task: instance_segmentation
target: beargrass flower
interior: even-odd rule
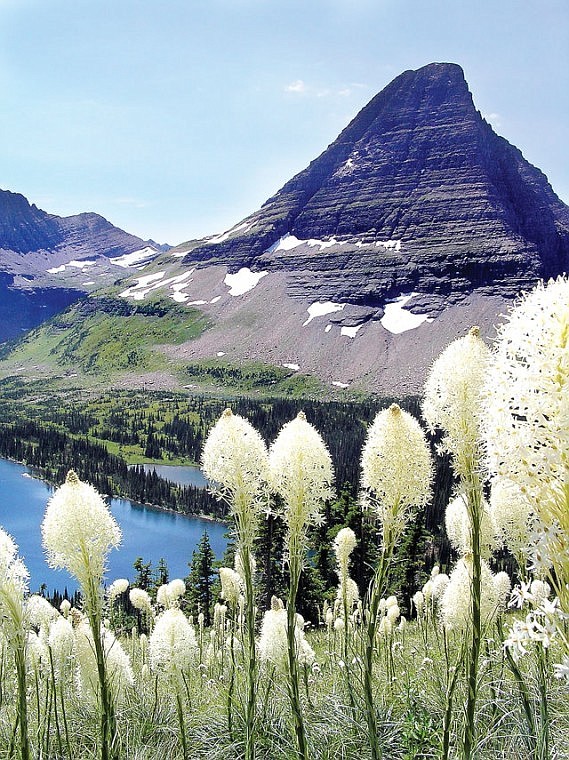
[[[272,488],[279,495],[283,506],[282,513],[287,529],[285,538],[286,554],[289,570],[289,587],[286,617],[288,676],[288,689],[295,730],[299,757],[307,758],[307,743],[299,687],[299,663],[307,661],[308,644],[299,635],[295,620],[296,597],[300,578],[307,551],[307,529],[310,524],[321,524],[322,518],[320,510],[325,500],[332,496],[331,484],[333,477],[331,456],[321,436],[312,425],[307,422],[304,412],[300,412],[295,419],[285,424],[270,448],[269,456]]]
[[[26,671],[26,631],[27,627],[25,597],[28,590],[28,571],[17,555],[18,548],[11,536],[0,527],[0,630],[13,654],[16,669],[17,689],[17,726],[19,723],[20,747],[21,760],[30,760],[31,754],[28,732],[28,721]]]
[[[129,587],[129,583],[128,579],[117,579],[108,587],[108,596],[110,601],[112,602],[121,594],[125,593]]]
[[[47,646],[44,638],[32,630],[28,630],[26,634],[26,646],[25,650],[26,658],[26,664],[29,672],[36,675],[49,673],[49,655]]]
[[[281,498],[284,505],[284,517],[288,530],[286,542],[289,552],[296,552],[299,557],[305,550],[305,530],[308,525],[320,523],[322,519],[320,511],[322,505],[332,494],[331,486],[333,478],[332,460],[326,445],[318,432],[306,419],[305,414],[301,411],[295,419],[285,424],[270,448],[269,455],[272,487]]]
[[[271,601],[271,609],[266,611],[263,618],[258,645],[261,661],[269,662],[282,670],[286,670],[288,662],[287,617],[287,611],[283,606],[280,599],[273,597]],[[305,636],[302,625],[297,616],[294,633],[297,660],[299,665],[311,665],[314,661],[315,655]]]
[[[147,591],[146,590],[135,587],[129,591],[129,598],[132,605],[137,609],[148,614],[153,615],[152,601]]]
[[[448,503],[445,513],[445,526],[447,535],[452,546],[462,555],[472,553],[472,528],[465,496],[460,494]],[[493,551],[498,548],[499,544],[497,536],[498,531],[491,512],[487,503],[483,500],[481,513],[479,543],[481,556],[485,559],[489,559]]]
[[[343,573],[347,574],[348,570],[349,557],[357,544],[357,540],[354,532],[350,527],[345,527],[340,529],[334,540],[334,550],[339,567]]]
[[[569,293],[569,278],[560,277],[545,284],[541,283],[517,303],[500,329],[486,383],[482,415],[487,461],[491,473],[512,481],[528,499],[543,528],[545,539],[535,554],[534,565],[539,571],[551,569],[550,577],[565,611],[569,612]]]
[[[445,573],[438,572],[432,580],[432,597],[435,602],[438,602],[445,592],[449,582],[449,576]]]
[[[150,668],[155,673],[175,679],[180,678],[183,673],[188,673],[195,663],[198,649],[196,637],[194,629],[182,611],[178,608],[169,608],[160,614],[148,642],[149,652]]]
[[[77,666],[77,685],[81,696],[97,702],[100,698],[100,681],[94,639],[90,625],[85,620],[75,630],[75,651]],[[103,627],[101,631],[101,636],[105,658],[107,683],[110,688],[115,701],[120,700],[125,692],[126,688],[134,686],[134,677],[129,656],[111,631]]]
[[[38,630],[42,629],[46,632],[49,630],[50,624],[60,616],[59,612],[52,606],[48,600],[41,596],[35,594],[29,596],[26,601],[26,611],[28,622],[33,627]]]
[[[385,616],[389,619],[392,624],[395,624],[398,620],[400,616],[400,609],[397,603],[387,607]]]
[[[431,494],[432,462],[425,435],[416,419],[394,403],[377,414],[369,430],[361,457],[362,486],[364,490],[364,500],[374,511],[380,522],[385,542],[389,543],[391,548],[406,526],[414,511],[427,503]]]
[[[418,591],[413,594],[412,601],[413,605],[415,608],[417,616],[421,617],[424,611],[425,603],[425,599],[424,595],[422,591]]]
[[[454,341],[444,350],[431,367],[424,389],[422,412],[431,432],[441,428],[444,434],[439,449],[451,455],[456,473],[461,477],[470,477],[470,469],[478,461],[480,454],[480,404],[482,389],[487,376],[490,354],[488,347],[481,339],[479,329],[474,326],[467,335]]]
[[[0,528],[0,627],[9,641],[23,629],[26,609],[25,599],[28,589],[28,571],[21,559],[17,555],[18,548],[10,535]]]
[[[373,760],[378,760],[380,753],[373,681],[373,660],[379,624],[383,636],[392,628],[391,622],[385,615],[379,619],[378,613],[386,609],[386,600],[380,599],[388,576],[390,559],[397,543],[415,510],[425,505],[431,495],[432,462],[426,438],[417,420],[394,403],[377,414],[369,430],[361,457],[362,504],[372,509],[381,526],[382,542],[380,555],[370,587],[369,606],[366,612],[366,632],[362,644],[363,686],[368,736]]]
[[[51,653],[54,671],[54,675],[56,682],[63,680],[66,676],[71,665],[74,651],[75,641],[75,637],[72,625],[65,617],[59,616],[50,625],[48,637],[48,643]]]
[[[110,550],[119,546],[121,541],[121,531],[103,498],[91,485],[81,482],[73,471],[70,471],[64,484],[58,488],[49,500],[42,526],[43,545],[46,550],[48,564],[54,568],[63,568],[69,571],[81,584],[84,589],[96,579],[99,584],[102,580],[106,567],[107,556]]]
[[[506,478],[496,476],[491,483],[490,508],[498,536],[502,544],[508,548],[520,563],[530,547],[535,518],[531,502],[516,483]],[[522,571],[526,568],[522,567]]]
[[[351,612],[353,607],[359,601],[359,591],[357,585],[353,579],[349,577],[349,558],[351,553],[357,544],[357,540],[354,532],[351,528],[345,527],[338,532],[334,541],[334,551],[336,556],[338,567],[339,585],[337,591],[337,600],[339,604],[344,607],[343,613],[346,617]]]
[[[339,584],[337,591],[337,600],[340,607],[342,606],[345,598],[347,611],[351,612],[353,608],[357,603],[359,599],[359,590],[355,581],[348,576]]]
[[[219,569],[219,573],[221,585],[221,598],[227,601],[232,606],[236,608],[238,604],[241,591],[241,586],[242,580],[240,574],[231,568],[221,567]]]
[[[174,579],[167,584],[163,584],[157,589],[156,603],[166,609],[170,608],[177,607],[179,603],[179,599],[186,593],[186,585],[182,579]]]
[[[447,630],[464,631],[472,625],[472,615],[471,592],[473,568],[473,563],[470,555],[459,559],[449,578],[449,582],[440,600],[439,609],[442,623]],[[498,579],[498,584],[486,561],[481,560],[481,625],[488,625],[505,602],[505,598],[500,596],[503,592],[503,578]]]
[[[269,477],[269,471],[266,445],[260,435],[248,421],[239,415],[234,415],[230,409],[226,409],[209,433],[202,452],[202,470],[216,493],[227,502],[236,521],[239,545],[251,547],[256,531],[258,515],[267,505],[267,484]]]

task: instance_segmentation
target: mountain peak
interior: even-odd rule
[[[226,234],[193,248],[186,262],[223,263],[233,271],[242,266],[289,271],[289,295],[308,295],[379,306],[400,293],[414,291],[429,296],[431,308],[440,308],[445,299],[463,296],[477,288],[504,288],[513,295],[542,277],[552,276],[569,268],[569,209],[557,198],[543,174],[525,160],[519,150],[497,135],[476,109],[461,66],[453,63],[432,63],[413,71],[404,71],[370,101],[321,155],[283,186],[260,209]],[[278,244],[287,235],[287,246]],[[291,248],[292,238],[300,242]]]

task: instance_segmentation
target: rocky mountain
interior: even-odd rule
[[[569,271],[569,209],[555,194],[543,173],[526,161],[519,150],[495,133],[477,110],[460,66],[435,62],[415,71],[405,71],[371,101],[316,160],[288,182],[256,212],[222,234],[183,244],[152,259],[105,298],[105,311],[114,321],[110,333],[93,303],[53,322],[13,354],[11,369],[32,366],[35,347],[40,344],[64,367],[99,368],[104,336],[125,335],[136,351],[118,342],[116,352],[121,384],[166,387],[214,385],[257,373],[263,365],[261,376],[312,387],[307,379],[318,378],[318,392],[406,394],[419,392],[431,362],[448,342],[476,323],[491,338],[501,314],[521,290],[531,288],[538,279]]]
[[[188,254],[186,262],[225,263],[232,272],[243,265],[268,271],[288,270],[288,294],[380,307],[388,300],[408,291],[421,294],[420,305],[435,312],[475,290],[502,295],[516,293],[522,288],[567,269],[569,262],[569,209],[555,195],[544,174],[526,161],[519,150],[497,135],[477,111],[461,68],[457,64],[435,63],[400,75],[366,106],[327,149],[258,210],[222,238],[197,247]]]
[[[85,213],[68,217],[60,217],[46,212],[29,203],[23,195],[0,189],[0,342],[16,337],[63,309],[95,288],[113,282],[130,264],[149,260],[162,249],[152,241],[146,241],[117,228],[96,213]]]

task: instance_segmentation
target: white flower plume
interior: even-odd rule
[[[303,542],[304,533],[307,525],[317,523],[321,520],[320,509],[324,501],[332,496],[333,467],[330,454],[322,438],[315,428],[306,419],[305,414],[301,411],[295,419],[285,424],[270,448],[269,457],[273,487],[284,503],[284,518],[288,527],[287,542],[288,550],[299,554],[304,551]]]
[[[482,387],[487,375],[490,351],[481,338],[478,328],[472,328],[467,335],[452,342],[441,354],[433,364],[424,387],[424,396],[422,408],[424,418],[432,432],[439,428],[444,432],[441,449],[451,454],[456,473],[464,477],[479,457],[480,441],[479,410]]]
[[[545,285],[541,283],[520,301],[501,328],[484,390],[483,425],[489,471],[512,480],[530,497],[535,505],[552,505],[558,489],[566,488],[569,477],[569,278],[558,278]]]
[[[83,584],[92,576],[102,581],[105,569],[107,556],[110,550],[119,546],[122,536],[120,529],[103,498],[92,486],[79,480],[74,472],[70,471],[64,484],[57,489],[48,503],[42,526],[42,535],[48,563],[52,567],[66,569]]]
[[[445,514],[445,525],[448,538],[453,547],[463,555],[472,553],[472,530],[465,497],[461,494],[448,503]],[[487,503],[483,501],[480,519],[480,551],[483,558],[488,559],[494,550],[498,548],[499,542],[497,536],[498,530],[493,518],[493,514],[489,509]]]
[[[173,678],[182,678],[182,674],[187,674],[194,663],[197,650],[197,643],[194,628],[179,608],[168,608],[157,619],[154,629],[149,639],[149,649],[150,665],[153,672]]]
[[[541,531],[548,537],[536,553],[538,560],[536,567],[552,566],[551,578],[565,612],[569,612],[569,278],[559,277],[537,287],[519,301],[500,330],[484,390],[482,424],[486,447],[487,462],[490,472],[513,482],[527,499],[540,522]]]
[[[379,412],[370,428],[361,456],[362,483],[364,491],[364,500],[374,508],[381,523],[384,536],[395,540],[407,523],[414,509],[426,504],[431,495],[432,461],[425,435],[416,419],[397,405],[392,406]]]
[[[266,445],[260,435],[249,422],[239,415],[235,415],[227,408],[209,433],[202,452],[202,469],[205,475],[213,484],[213,488],[229,505],[236,522],[239,541],[250,547],[256,531],[257,517],[267,503],[267,484],[269,477],[269,469]]]

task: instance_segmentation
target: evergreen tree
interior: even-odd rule
[[[258,592],[257,596],[259,606],[262,612],[271,608],[271,597],[274,595],[282,599],[286,597],[287,583],[283,567],[283,552],[285,528],[283,521],[273,514],[268,514],[265,519],[260,520],[258,533],[256,538],[254,551],[258,581],[257,586]]]
[[[206,627],[211,626],[212,608],[215,597],[215,582],[216,573],[214,569],[215,555],[211,547],[208,532],[204,531],[197,547],[193,552],[191,561],[188,565],[190,569],[189,575],[185,579],[187,589],[186,598],[189,612],[195,618],[201,611],[204,615],[204,623]]]
[[[152,567],[151,562],[144,563],[143,558],[139,556],[134,560],[133,566],[137,573],[132,585],[135,587],[148,591],[152,582]]]
[[[154,576],[154,592],[161,586],[169,582],[169,570],[165,559],[161,557],[158,562]]]

